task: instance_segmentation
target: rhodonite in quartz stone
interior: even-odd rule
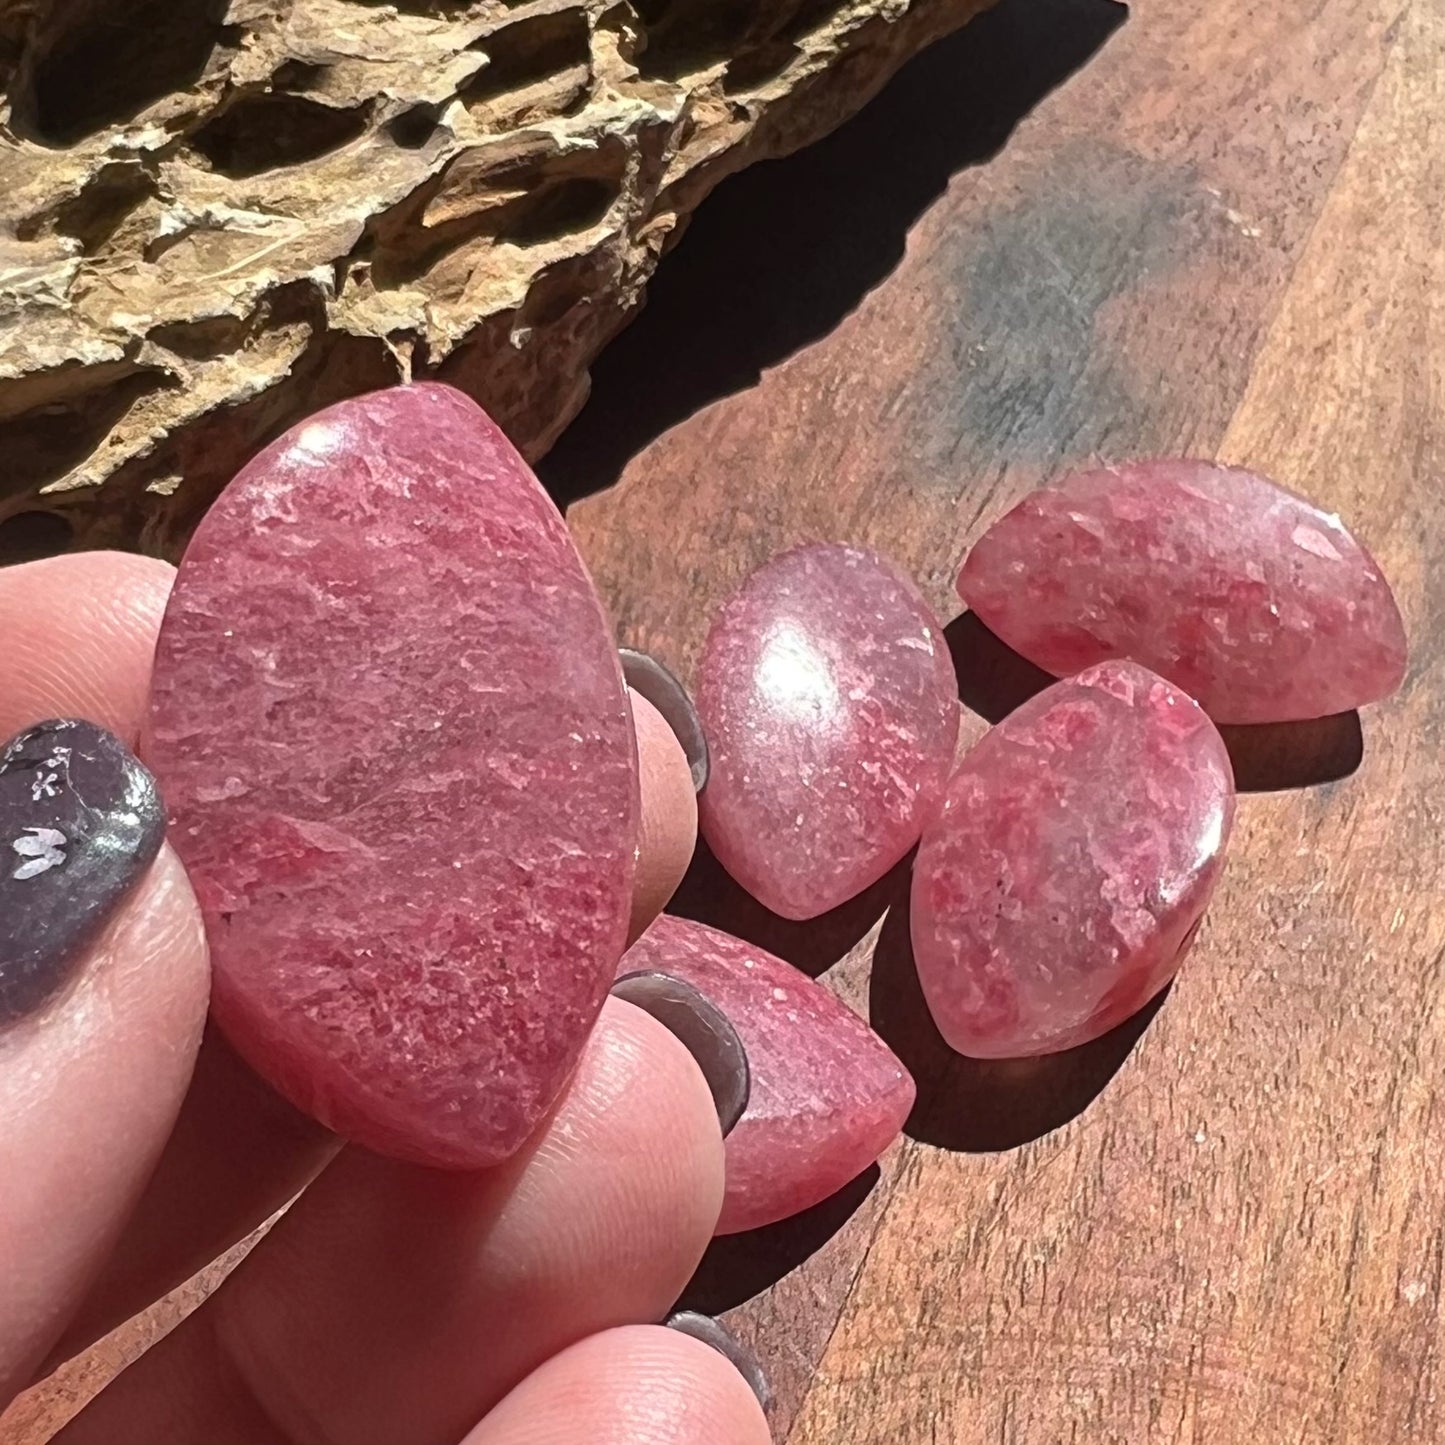
[[[147,752],[171,812],[170,835],[201,900],[214,962],[214,1015],[243,1056],[296,1104],[341,1133],[385,1153],[433,1165],[477,1168],[503,1159],[525,1139],[566,1080],[603,1000],[625,942],[638,818],[637,761],[615,644],[594,588],[556,509],[499,429],[468,398],[442,385],[414,385],[343,402],[291,431],[249,463],[205,516],[183,560],[158,641]]]
[[[794,920],[814,917],[860,893],[906,854],[937,807],[958,738],[957,685],[942,630],[912,581],[876,553],[853,547],[814,543],[785,552],[751,575],[713,621],[700,667],[696,700],[711,754],[711,774],[700,800],[700,827],[715,856],[740,884],[771,910]]]
[[[988,627],[1019,653],[1060,677],[1113,657],[1130,657],[1169,679],[1198,700],[1217,722],[1244,723],[1307,719],[1349,710],[1392,693],[1403,678],[1407,650],[1400,613],[1378,566],[1337,518],[1257,474],[1196,460],[1155,460],[1077,473],[1030,494],[988,530],[969,554],[958,577],[958,593]]]
[[[916,1095],[910,1075],[884,1042],[831,992],[762,949],[698,923],[662,915],[625,954],[618,973],[656,970],[690,982],[726,1015],[744,1043],[752,1076],[748,1106],[726,1141],[726,1193],[717,1232],[726,1235],[784,1219],[826,1198],[873,1163],[899,1133]]]
[[[912,875],[911,932],[920,983],[939,1030],[955,1050],[975,1057],[1016,1057],[1057,1051],[1094,1039],[1136,1012],[1174,976],[1220,871],[1235,806],[1230,761],[1218,732],[1196,703],[1158,676],[1131,662],[1109,662],[1047,688],[1005,719],[970,750],[950,782],[942,814],[924,835]]]

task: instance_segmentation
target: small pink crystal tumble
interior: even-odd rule
[[[1336,518],[1257,474],[1195,460],[1158,460],[1078,473],[1029,495],[985,533],[961,567],[957,591],[987,626],[1014,649],[1057,676],[1066,676],[1109,658],[1129,656],[1186,689],[1218,722],[1247,723],[1306,719],[1345,711],[1389,695],[1402,681],[1407,654],[1403,625],[1392,594],[1376,563]]]
[[[934,1020],[952,1048],[975,1057],[1016,1057],[1058,1051],[1098,1037],[1137,1011],[1174,976],[1215,883],[1233,817],[1234,787],[1230,761],[1218,732],[1196,703],[1163,679],[1132,662],[1108,662],[1046,689],[982,737],[950,781],[943,813],[925,835],[913,870],[911,931],[919,977]]]
[[[910,1075],[884,1042],[832,993],[768,952],[698,923],[662,915],[624,955],[618,974],[655,969],[692,984],[726,1014],[744,1043],[752,1076],[748,1107],[726,1141],[726,1188],[717,1234],[733,1233],[775,1222],[821,1202],[868,1167],[897,1136],[914,1102],[915,1090]]]
[[[957,685],[942,631],[914,584],[877,553],[848,546],[814,544],[784,552],[752,575],[715,618],[701,663],[696,703],[711,750],[711,774],[700,801],[700,827],[711,849],[732,876],[768,908],[789,919],[809,919],[848,900],[878,879],[911,848],[938,806],[957,742]]]
[[[184,558],[158,641],[148,753],[171,811],[171,836],[202,902],[214,965],[214,1014],[246,1059],[302,1109],[368,1147],[423,1164],[472,1168],[502,1160],[526,1138],[566,1080],[603,1000],[625,942],[638,818],[637,763],[615,644],[592,584],[557,511],[500,430],[464,395],[441,385],[413,385],[341,403],[289,432],[243,469],[204,518]]]

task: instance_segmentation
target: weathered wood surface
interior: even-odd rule
[[[1324,1445],[1445,1439],[1440,1312],[1445,1176],[1437,1088],[1445,1063],[1445,856],[1445,677],[1445,16],[1436,0],[1244,0],[1229,8],[1156,0],[1125,13],[1107,0],[1010,0],[912,65],[860,120],[803,156],[732,180],[655,281],[649,310],[598,365],[594,400],[543,468],[570,516],[626,638],[690,669],[718,599],[780,546],[814,537],[867,541],[908,564],[949,618],[954,561],[984,523],[1036,480],[1089,457],[1186,450],[1261,468],[1345,513],[1394,579],[1416,650],[1406,690],[1362,719],[1231,736],[1245,798],[1226,880],[1186,971],[1156,1014],[1068,1057],[1022,1065],[970,1065],[942,1049],[911,978],[902,869],[822,925],[783,925],[749,904],[700,857],[678,907],[764,942],[825,979],[875,1022],[918,1074],[921,1096],[905,1140],[880,1173],[800,1222],[716,1245],[692,1292],[753,1341],[777,1385],[776,1436],[792,1445],[935,1442]],[[950,627],[974,737],[1037,680],[966,620]],[[139,1325],[9,1417],[25,1445],[135,1347]],[[745,244],[765,209],[773,236],[767,254]]]

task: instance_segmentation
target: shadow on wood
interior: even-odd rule
[[[1239,793],[1273,791],[1314,786],[1339,780],[1357,771],[1363,756],[1363,735],[1357,710],[1322,718],[1282,723],[1219,726],[1229,752]]]
[[[1340,780],[1356,771],[1363,758],[1363,735],[1357,710],[1317,719],[1279,723],[1220,725],[1219,730],[1230,755],[1238,791],[1246,793],[1309,787]],[[1055,680],[997,637],[970,611],[947,623],[944,632],[955,667],[961,702],[991,724],[996,724]]]
[[[973,612],[967,611],[945,625],[944,634],[954,665],[960,698],[964,705],[991,724],[996,724],[1056,679],[1013,650],[986,627]]]
[[[734,1308],[768,1288],[803,1263],[834,1236],[862,1204],[881,1177],[876,1163],[827,1199],[793,1217],[762,1228],[713,1239],[677,1306],[715,1315]]]
[[[700,837],[689,869],[666,911],[713,927],[761,947],[815,978],[841,960],[872,928],[893,901],[907,892],[912,852],[868,889],[836,908],[813,919],[797,921],[782,918],[757,901],[730,876]]]
[[[1058,1054],[1015,1060],[976,1060],[959,1055],[948,1047],[929,1013],[916,972],[909,933],[909,911],[905,900],[890,909],[875,951],[870,989],[870,1022],[913,1074],[919,1095],[904,1129],[909,1137],[947,1149],[968,1152],[996,1152],[1033,1141],[1073,1120],[1099,1095],[1124,1062],[1167,996],[1167,989],[1132,1018],[1098,1040]]]
[[[755,383],[761,372],[829,331],[893,270],[903,255],[908,229],[958,171],[993,158],[1025,115],[1096,53],[1128,15],[1116,0],[1002,0],[998,5],[912,60],[862,113],[827,139],[784,161],[761,164],[726,182],[694,218],[685,238],[652,281],[646,312],[608,348],[594,368],[591,401],[537,470],[553,495],[563,505],[614,483],[629,459],[655,438],[711,401]]]

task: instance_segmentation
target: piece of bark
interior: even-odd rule
[[[0,0],[0,439],[7,462],[0,484],[0,559],[59,546],[123,545],[173,555],[218,489],[259,445],[318,406],[409,374],[441,376],[475,395],[530,457],[542,453],[586,398],[588,365],[640,302],[646,281],[701,199],[731,171],[808,143],[857,110],[909,56],[986,6],[976,0],[396,0]]]

